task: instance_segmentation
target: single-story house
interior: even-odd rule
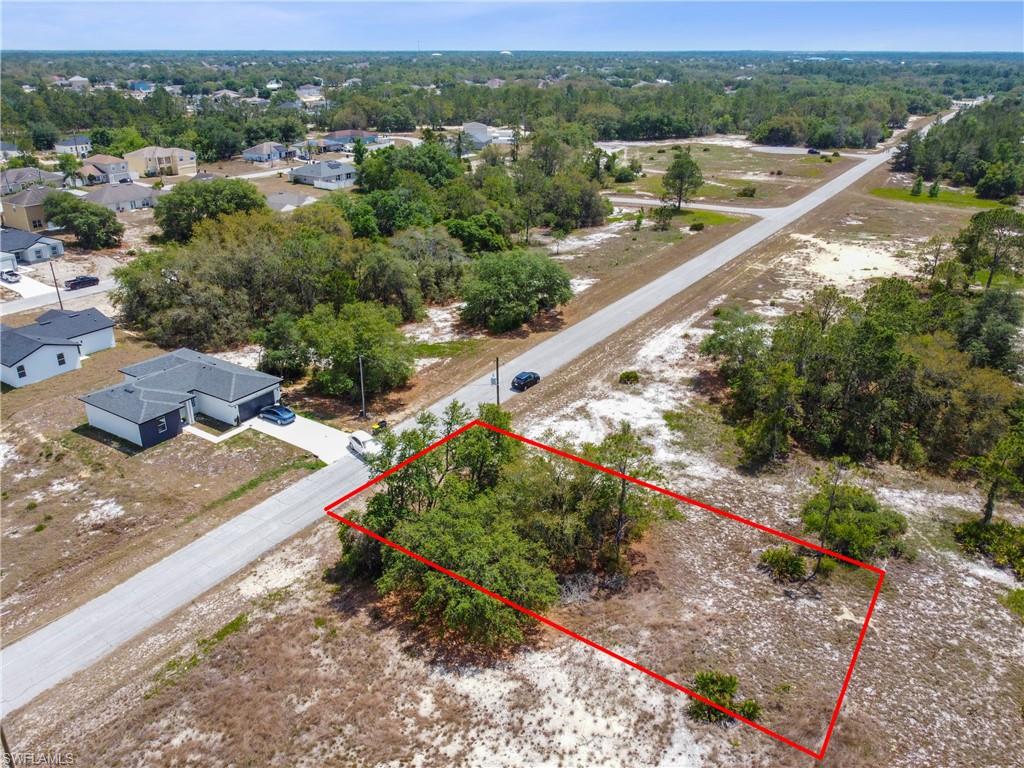
[[[63,174],[56,172],[45,171],[31,166],[26,168],[6,169],[0,170],[0,194],[5,195],[13,194],[31,186],[44,185],[57,187],[63,182]]]
[[[323,139],[326,144],[327,148],[332,150],[349,148],[355,143],[356,139],[361,139],[364,144],[368,144],[375,143],[379,137],[378,133],[371,131],[352,129],[345,129],[330,132],[325,135]]]
[[[55,144],[55,151],[60,154],[72,154],[81,159],[88,157],[93,151],[91,141],[88,136],[80,135],[75,135],[58,140]]]
[[[89,424],[146,449],[181,433],[182,426],[193,423],[197,414],[203,414],[227,424],[237,424],[255,417],[259,410],[280,401],[280,378],[234,364],[188,349],[179,350],[121,369],[125,377],[123,383],[82,396]]]
[[[314,155],[327,151],[328,147],[327,142],[322,139],[310,139],[292,144],[289,148],[290,152],[298,158],[308,160]]]
[[[300,207],[314,203],[318,199],[312,196],[297,192],[283,191],[267,195],[267,202],[269,207],[275,211],[287,213]]]
[[[501,128],[492,127],[479,122],[468,122],[463,124],[462,131],[478,149],[491,144],[511,145],[514,141],[514,129],[505,127]]]
[[[0,272],[14,271],[18,271],[18,267],[17,258],[14,254],[2,251],[0,251]]]
[[[153,146],[149,146],[125,154],[125,159],[128,164],[128,168],[133,178],[162,175],[167,176],[193,175],[197,172],[196,155],[192,150],[174,147],[168,148]]]
[[[322,189],[336,189],[353,186],[356,182],[357,170],[353,164],[336,161],[310,163],[290,170],[289,177],[295,183],[309,184]]]
[[[86,185],[116,183],[131,179],[127,161],[122,158],[103,154],[96,154],[86,158],[78,172]]]
[[[282,144],[268,141],[256,145],[246,149],[242,153],[243,159],[253,162],[269,162],[283,159],[289,154],[289,150]]]
[[[67,79],[67,86],[73,90],[78,91],[88,91],[90,87],[90,82],[88,78],[76,75]]]
[[[236,91],[228,89],[221,89],[216,91],[215,91],[209,95],[210,100],[216,103],[226,100],[231,101],[242,98],[242,94]]]
[[[155,206],[157,199],[163,192],[144,185],[132,183],[119,183],[99,187],[84,196],[87,201],[101,205],[115,212],[123,212],[133,210],[138,210]]]
[[[5,160],[8,160],[12,158],[21,156],[23,153],[14,143],[5,141],[0,141],[0,157]]]
[[[37,186],[27,188],[15,194],[2,198],[2,222],[4,226],[33,231],[42,231],[53,229],[48,223],[45,216],[44,205],[45,200],[52,194],[68,194],[65,192],[56,190],[48,186]]]
[[[2,381],[10,386],[19,387],[38,382],[80,367],[81,356],[115,346],[113,322],[95,308],[81,311],[50,310],[42,314],[34,323],[16,328],[0,325],[0,349]]]
[[[0,251],[14,255],[17,261],[24,264],[31,264],[59,257],[64,254],[64,245],[61,240],[16,228],[2,227],[0,231]]]

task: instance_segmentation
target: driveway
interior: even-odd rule
[[[334,428],[317,421],[297,415],[293,424],[282,426],[257,418],[250,420],[249,425],[253,429],[300,448],[316,456],[327,464],[331,464],[343,457],[352,457],[347,448],[349,433]]]
[[[47,295],[52,295],[55,300],[56,295],[54,288],[19,271],[21,279],[15,283],[2,283],[5,287],[25,298],[32,298]]]

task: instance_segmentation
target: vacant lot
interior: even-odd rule
[[[88,427],[78,396],[122,380],[117,369],[161,353],[156,347],[119,332],[117,347],[91,355],[80,369],[22,389],[5,391],[2,396],[2,526],[3,559],[1,628],[8,643],[101,592],[307,472],[313,464],[300,450],[251,431],[218,445],[185,434],[143,452]],[[259,477],[256,488],[236,498],[238,487]]]

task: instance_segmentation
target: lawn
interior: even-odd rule
[[[959,206],[963,207],[992,208],[998,207],[999,202],[976,198],[972,194],[957,192],[950,190],[940,189],[938,197],[931,197],[925,192],[917,196],[911,194],[909,189],[892,187],[879,187],[871,190],[871,194],[884,199],[905,202]]]

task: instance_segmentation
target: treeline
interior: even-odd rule
[[[1024,95],[1020,91],[963,111],[946,124],[934,126],[923,138],[918,132],[911,133],[898,149],[892,163],[894,170],[918,174],[928,181],[942,179],[956,186],[974,186],[978,198],[1001,199],[1024,192]]]
[[[658,517],[675,515],[673,502],[623,479],[544,452],[523,450],[521,443],[477,426],[382,480],[359,521],[362,526],[529,609],[541,612],[559,599],[559,576],[588,572],[618,581],[629,572],[628,549]],[[520,641],[533,619],[360,533],[341,527],[343,553],[336,571],[350,578],[373,580],[382,594],[395,594],[417,621],[469,641],[491,646]],[[368,460],[373,475],[397,465],[470,421],[470,412],[456,402],[440,417],[422,414],[415,428],[382,437],[382,451]],[[661,477],[651,449],[625,423],[599,443],[560,447],[628,475],[651,481]],[[480,407],[479,417],[500,428],[509,429],[511,416],[491,404]]]
[[[712,333],[702,344],[702,352],[715,358],[729,389],[728,415],[735,422],[746,461],[756,465],[786,456],[794,442],[819,455],[900,461],[914,466],[927,465],[941,471],[964,467],[997,449],[1019,414],[1023,391],[1018,383],[1022,360],[1017,336],[1024,321],[1024,300],[1013,288],[996,286],[982,292],[968,290],[962,267],[988,248],[972,239],[969,231],[958,240],[959,258],[928,264],[928,280],[920,286],[899,278],[886,279],[870,287],[861,299],[844,298],[834,287],[819,290],[803,310],[785,317],[769,331],[758,317],[736,310],[722,310]]]

